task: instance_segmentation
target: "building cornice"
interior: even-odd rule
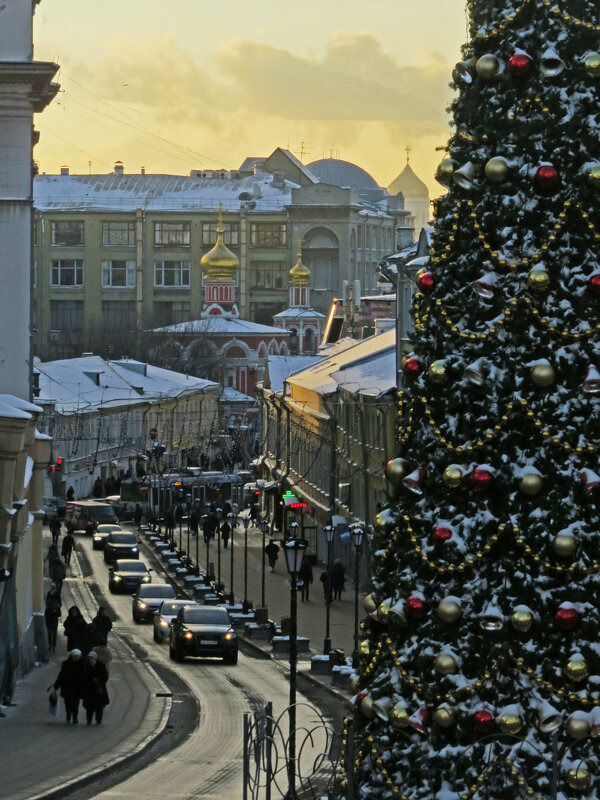
[[[52,62],[20,62],[0,61],[0,85],[26,85],[30,87],[29,97],[33,105],[33,113],[39,113],[50,103],[59,90],[60,84],[51,81],[60,67]]]

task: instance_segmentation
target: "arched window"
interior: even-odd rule
[[[311,328],[307,328],[304,333],[304,343],[303,352],[306,354],[314,354],[315,341],[314,332]]]
[[[288,340],[290,353],[295,356],[298,352],[298,331],[294,328],[290,328],[289,331],[290,335]]]

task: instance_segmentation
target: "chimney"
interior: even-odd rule
[[[121,161],[117,161],[114,166],[114,174],[117,175],[123,175],[124,173],[124,167],[122,162]]]
[[[145,175],[146,174],[145,167],[146,166],[142,166],[141,169],[141,175]]]
[[[69,167],[67,166],[61,166],[60,171],[60,175],[69,175]]]

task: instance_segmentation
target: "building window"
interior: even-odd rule
[[[103,288],[134,288],[136,283],[135,260],[111,260],[109,261],[102,261],[102,284]]]
[[[239,242],[239,225],[236,223],[223,223],[223,240],[226,245],[238,246]],[[203,223],[202,228],[202,237],[203,245],[215,245],[217,237],[216,230],[218,226],[218,222]]]
[[[84,314],[83,301],[73,300],[64,301],[62,300],[51,300],[50,305],[50,327],[52,331],[60,331],[64,330],[71,331],[82,331],[84,326],[83,324]]]
[[[154,302],[153,313],[153,327],[161,327],[190,321],[190,306],[189,302],[161,302]]]
[[[253,288],[280,289],[285,288],[286,282],[287,262],[282,261],[278,262],[251,262],[251,284]]]
[[[158,288],[190,288],[190,261],[155,261],[154,266],[155,278],[154,285]]]
[[[103,301],[102,306],[102,315],[103,327],[107,333],[117,330],[122,331],[135,331],[137,326],[135,301]]]
[[[51,246],[73,247],[84,245],[84,225],[83,221],[53,221],[51,224]]]
[[[102,242],[103,246],[110,246],[131,247],[135,245],[135,222],[102,222]]]
[[[252,223],[251,228],[251,244],[262,246],[282,246],[287,244],[287,225],[284,223]]]
[[[51,287],[83,287],[84,261],[81,259],[59,259],[51,261]]]
[[[156,222],[154,225],[154,244],[157,246],[171,245],[172,246],[184,246],[189,247],[191,242],[191,226],[189,222]]]
[[[298,331],[294,328],[289,328],[289,335],[288,342],[290,354],[294,355],[298,355]]]

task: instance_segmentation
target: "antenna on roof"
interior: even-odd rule
[[[300,145],[301,145],[299,156],[302,163],[304,162],[304,157],[312,152],[308,147],[312,144],[309,142],[301,141]]]
[[[407,164],[409,164],[410,158],[410,154],[412,151],[412,147],[409,145],[407,145],[405,149],[406,154]]]

